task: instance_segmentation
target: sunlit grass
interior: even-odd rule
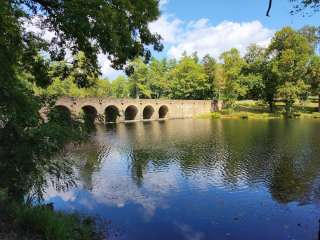
[[[235,103],[234,108],[230,108],[224,109],[218,112],[208,113],[198,115],[196,118],[203,119],[209,119],[207,118],[216,119],[258,119],[256,120],[280,119],[285,118],[285,104],[282,102],[275,102],[275,112],[271,113],[269,112],[269,108],[267,104],[261,101],[249,100],[242,100]],[[311,118],[320,119],[320,113],[316,111],[318,111],[318,105],[317,101],[311,100],[301,102],[296,102],[294,105],[294,110],[290,118]]]

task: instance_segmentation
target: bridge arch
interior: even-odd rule
[[[82,112],[83,110],[84,117],[83,115],[85,122],[92,124],[94,123],[98,115],[96,108],[90,105],[86,105],[81,108]]]
[[[154,113],[154,108],[150,105],[148,105],[144,107],[143,112],[143,119],[151,119]]]
[[[72,119],[71,116],[71,111],[67,106],[63,105],[56,105],[49,114],[49,119],[59,121],[59,122],[63,121],[65,123],[70,123]]]
[[[106,107],[104,112],[105,116],[105,122],[108,123],[113,123],[117,122],[117,121],[120,116],[119,110],[116,106],[112,105]]]
[[[158,109],[159,119],[167,118],[167,117],[169,110],[169,109],[166,105],[162,105],[159,109],[159,111]]]
[[[131,105],[127,107],[125,111],[125,120],[136,120],[136,119],[138,112],[138,108],[136,106],[132,105]]]

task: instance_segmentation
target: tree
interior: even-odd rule
[[[52,83],[46,88],[46,93],[51,96],[61,96],[84,97],[94,96],[96,97],[111,96],[111,85],[107,79],[99,79],[98,72],[92,66],[88,60],[85,56],[83,52],[79,52],[76,56],[74,56],[73,64],[67,63],[65,60],[52,62],[49,66],[49,75],[51,79],[53,79]],[[37,86],[34,88],[38,90]]]
[[[315,13],[319,11],[320,7],[320,1],[318,0],[289,0],[294,3],[294,7],[291,13],[295,13],[304,11],[308,9],[310,9]]]
[[[298,31],[301,34],[307,39],[309,43],[311,48],[316,52],[317,52],[319,44],[320,44],[320,27],[310,26],[306,25],[308,26],[305,26]]]
[[[225,100],[231,104],[238,98],[246,95],[248,90],[247,86],[244,85],[241,80],[243,79],[240,76],[242,69],[246,62],[242,59],[238,50],[234,48],[233,48],[229,51],[227,51],[221,54],[220,58],[223,62],[224,73],[225,79],[225,85],[224,96]]]
[[[207,77],[207,83],[210,87],[208,88],[208,92],[204,94],[208,97],[206,98],[212,98],[214,97],[219,98],[219,90],[218,83],[216,83],[215,75],[216,67],[217,64],[215,59],[209,55],[205,55],[202,60],[203,67]]]
[[[111,84],[108,79],[97,79],[94,85],[89,88],[87,88],[85,92],[85,96],[96,97],[109,97],[112,95],[112,91]]]
[[[124,98],[129,97],[130,92],[129,91],[129,83],[126,77],[122,76],[118,76],[116,79],[111,82],[112,94],[114,96],[118,98]]]
[[[141,58],[136,59],[130,63],[130,67],[134,70],[132,74],[131,73],[128,79],[129,81],[130,96],[136,98],[151,98],[152,94],[152,92],[150,88],[149,69],[147,64],[145,64]]]
[[[88,87],[92,87],[95,83],[98,78],[99,74],[99,72],[97,68],[93,65],[85,55],[84,52],[80,51],[74,57],[71,69],[70,70],[70,77],[73,78],[74,83],[80,88]]]
[[[280,97],[285,99],[286,102],[285,107],[286,113],[287,115],[291,113],[292,112],[292,108],[296,99],[301,99],[306,92],[308,91],[309,87],[309,85],[305,84],[305,82],[301,80],[300,80],[296,82],[292,82],[288,81],[283,83],[285,84],[280,85],[277,91]]]
[[[291,14],[292,14],[304,11],[304,10],[309,9],[313,10],[314,13],[319,11],[320,7],[320,1],[318,0],[289,0],[289,1],[294,3],[293,10],[291,10]],[[272,0],[269,0],[268,10],[267,11],[266,16],[270,16],[269,14],[272,7]]]
[[[244,57],[244,59],[246,63],[243,67],[241,72],[242,76],[242,82],[246,85],[248,89],[248,93],[246,94],[246,98],[251,99],[259,99],[262,97],[264,88],[263,79],[262,74],[263,76],[263,67],[265,63],[265,49],[255,44],[251,44],[247,49],[247,51]]]
[[[305,80],[309,58],[312,53],[312,49],[309,44],[306,38],[289,27],[286,27],[275,34],[267,51],[267,56],[271,59],[270,63],[271,78],[266,78],[266,85],[272,87],[271,91],[273,94],[278,93],[280,96],[285,98],[286,108],[286,113],[290,114],[295,99],[300,96],[301,97],[303,92],[309,87],[306,85]],[[272,105],[273,99],[267,99],[268,102],[269,100]],[[267,83],[271,81],[274,83]]]
[[[170,97],[176,99],[204,99],[206,93],[210,87],[207,82],[206,75],[202,66],[196,62],[194,58],[188,56],[184,56],[176,66],[172,68],[169,74],[170,83],[171,89]]]
[[[215,69],[214,82],[213,86],[214,90],[215,98],[218,100],[220,100],[224,98],[225,87],[226,81],[226,76],[223,65],[221,64],[217,64]]]
[[[157,98],[166,97],[170,91],[167,70],[167,61],[168,60],[164,59],[161,61],[154,59],[152,59],[149,66],[148,77],[148,78],[150,82],[150,87],[152,98]]]
[[[311,59],[308,67],[307,78],[308,78],[308,82],[311,86],[312,93],[318,95],[319,97],[319,102],[318,100],[319,105],[318,108],[320,112],[320,56],[316,55],[313,55]]]
[[[41,23],[39,26],[43,29],[48,29],[56,34],[50,43],[50,52],[52,57],[61,59],[65,54],[67,48],[72,50],[75,53],[79,51],[85,52],[87,57],[92,61],[92,65],[96,63],[96,54],[101,51],[103,53],[107,53],[115,68],[120,68],[125,64],[128,59],[132,60],[138,56],[150,57],[150,50],[145,48],[145,46],[152,46],[156,50],[161,50],[160,37],[159,35],[151,33],[148,27],[149,22],[156,20],[159,16],[158,0],[139,0],[130,2],[126,1],[102,1],[98,0],[88,1],[77,0],[73,1],[53,1],[31,0],[8,0],[3,8],[7,8],[7,13],[16,18],[26,17],[31,18],[37,16]]]
[[[161,50],[160,35],[150,33],[148,26],[150,22],[155,20],[159,17],[158,1],[154,0],[119,1],[102,1],[98,0],[86,1],[81,0],[65,1],[21,0],[7,0],[0,3],[0,60],[1,64],[0,75],[0,188],[9,188],[10,196],[23,201],[24,194],[33,190],[40,193],[47,182],[47,174],[61,178],[65,171],[67,179],[70,174],[70,168],[65,167],[65,163],[58,163],[51,160],[50,156],[63,148],[66,142],[79,139],[84,131],[82,125],[78,122],[73,122],[67,126],[64,121],[59,121],[64,115],[52,110],[46,123],[39,114],[41,108],[52,109],[53,105],[52,97],[43,95],[36,95],[32,85],[45,88],[51,84],[53,80],[48,69],[48,61],[41,57],[40,53],[50,53],[47,57],[57,61],[63,60],[68,49],[75,55],[81,50],[87,59],[85,65],[93,69],[87,73],[97,72],[97,53],[107,53],[114,67],[119,69],[129,60],[141,56],[150,59],[150,49]],[[69,79],[69,70],[82,69],[81,59],[74,61],[72,66],[63,67],[58,76],[63,73],[60,82],[76,80],[77,87],[92,86],[90,79],[83,75],[81,71],[74,75],[74,79]],[[41,29],[51,31],[55,36],[49,43],[21,24],[28,20],[37,21]]]

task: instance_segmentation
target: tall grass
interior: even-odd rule
[[[57,240],[97,240],[102,239],[96,228],[95,222],[89,218],[84,218],[76,214],[68,214],[54,211],[50,206],[30,206],[23,204],[12,202],[5,198],[4,192],[0,190],[0,225],[6,227],[10,230],[10,234],[14,233],[17,237],[16,239]]]

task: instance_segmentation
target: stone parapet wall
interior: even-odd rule
[[[208,113],[212,110],[212,101],[208,100],[177,100],[143,99],[125,99],[103,98],[78,98],[65,97],[58,99],[56,106],[59,106],[67,108],[71,114],[76,116],[85,110],[85,111],[89,110],[97,115],[97,119],[103,122],[111,118],[108,115],[114,114],[114,111],[117,111],[117,116],[114,122],[150,120],[165,119],[188,118],[194,117],[199,114]]]

